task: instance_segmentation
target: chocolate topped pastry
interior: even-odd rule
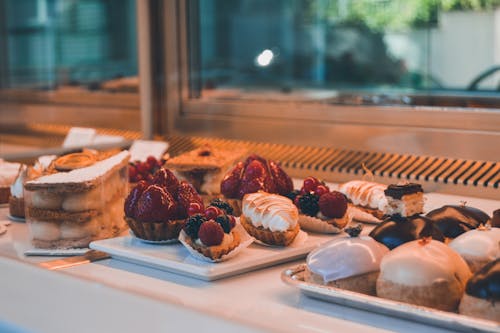
[[[490,218],[485,212],[473,207],[462,205],[445,205],[445,206],[431,211],[426,216],[432,220],[433,220],[437,228],[440,229],[444,236],[448,238],[454,238],[465,232],[476,228],[481,224],[486,224]]]
[[[436,228],[433,222],[429,219],[423,216],[416,215],[411,217],[403,217],[399,215],[394,215],[386,220],[371,231],[369,235],[379,242],[385,245],[391,250],[405,243],[425,237],[431,237],[436,240],[444,242],[444,237],[440,230]]]
[[[500,229],[500,209],[498,209],[494,211],[492,215],[491,221],[490,223],[492,227],[499,227]]]
[[[389,196],[395,199],[401,199],[404,195],[415,194],[413,193],[423,192],[422,186],[419,184],[413,183],[410,183],[406,184],[396,184],[398,185],[392,184],[387,187],[387,188],[384,192],[386,196]]]
[[[483,318],[500,322],[500,259],[496,259],[485,266],[480,270],[467,282],[465,294],[460,304],[459,311],[462,314]]]
[[[384,191],[388,203],[386,215],[391,215],[398,214],[402,216],[410,216],[423,213],[424,200],[423,199],[423,190],[421,184],[412,183],[398,184],[397,185],[391,184]]]

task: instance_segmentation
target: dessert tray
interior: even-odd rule
[[[180,243],[161,245],[148,244],[140,241],[130,236],[95,241],[90,244],[90,248],[106,252],[117,259],[142,265],[207,281],[211,281],[224,278],[305,257],[315,247],[331,239],[332,238],[324,235],[310,235],[296,240],[290,246],[281,248],[265,246],[253,243],[236,256],[226,261],[214,263],[199,260],[192,256],[186,248]]]
[[[284,270],[281,275],[282,281],[291,286],[300,289],[301,292],[308,296],[344,306],[347,306],[384,315],[392,316],[436,326],[456,331],[471,332],[500,332],[500,324],[488,320],[478,319],[467,316],[457,314],[390,300],[332,287],[315,284],[304,281],[303,276],[305,264],[303,264]]]

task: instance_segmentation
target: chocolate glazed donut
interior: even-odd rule
[[[442,232],[445,237],[454,238],[465,232],[476,228],[481,224],[486,224],[490,217],[484,212],[474,207],[455,205],[446,205],[428,213],[426,216],[432,220],[433,220],[437,228]]]
[[[371,231],[369,235],[376,240],[386,246],[391,250],[407,242],[426,237],[431,237],[436,240],[444,242],[444,237],[441,231],[437,228],[431,220],[423,216],[416,215],[411,217],[402,217],[399,215],[393,215]]]
[[[491,262],[485,266],[480,270],[467,282],[466,289],[467,294],[478,298],[497,301],[500,301],[500,259]]]

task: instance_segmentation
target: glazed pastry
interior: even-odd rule
[[[240,218],[241,224],[249,234],[264,243],[271,245],[287,246],[292,243],[300,230],[298,219],[298,211],[296,207],[290,199],[279,195],[261,192],[247,194],[243,197],[242,206],[242,214]]]
[[[398,215],[394,215],[382,223],[376,226],[370,233],[371,237],[385,245],[391,250],[405,243],[425,237],[431,237],[436,240],[443,242],[444,241],[444,237],[440,230],[436,228],[432,221],[425,217],[417,215],[410,217],[402,217]]]
[[[379,183],[357,180],[353,180],[339,186],[339,191],[343,193],[353,205],[367,213],[374,216],[376,218],[368,219],[363,215],[355,216],[354,218],[361,221],[372,222],[379,222],[386,213],[388,204],[384,191],[386,190],[387,186]]]
[[[322,233],[338,233],[352,220],[350,212],[348,212],[348,203],[345,195],[337,191],[330,191],[328,187],[317,179],[313,177],[307,177],[304,181],[300,191],[294,191],[286,196],[292,200],[299,210],[299,223],[302,229]]]
[[[224,176],[243,154],[243,151],[236,151],[217,149],[207,145],[166,160],[165,166],[174,172],[174,174],[178,179],[187,181],[192,184],[201,195],[216,195],[220,194],[220,184]]]
[[[444,243],[428,239],[424,239],[407,243],[393,250],[382,259],[380,271],[376,289],[379,297],[385,298],[417,305],[425,306],[441,310],[452,311],[456,310],[464,292],[466,282],[470,278],[471,273],[465,261],[455,252]]]
[[[245,162],[240,162],[229,172],[225,175],[220,185],[220,192],[230,203],[235,209],[237,216],[241,213],[241,200],[245,194],[261,191],[283,195],[285,195],[293,191],[293,183],[291,179],[279,165],[279,164],[273,161],[268,161],[257,155],[250,155]]]
[[[27,174],[27,165],[21,165],[16,179],[12,185],[10,186],[10,190],[11,196],[9,199],[9,213],[11,216],[25,218],[24,206],[24,202],[23,187],[26,180]]]
[[[498,209],[493,212],[491,220],[491,226],[494,227],[500,228],[500,209]]]
[[[348,228],[350,236],[339,237],[319,247],[311,252],[308,256],[306,261],[307,265],[305,272],[305,281],[318,284],[332,286],[338,288],[362,293],[372,295],[376,295],[376,283],[379,273],[381,259],[389,252],[389,249],[368,236],[359,236],[354,232],[354,228]],[[357,230],[361,231],[361,227]]]
[[[169,169],[160,168],[156,173],[151,183],[145,181],[141,181],[132,189],[125,202],[125,220],[130,228],[138,238],[150,241],[164,241],[177,239],[190,210],[197,212],[204,209],[203,202],[201,198],[192,185],[184,181],[179,182]]]
[[[500,259],[496,259],[485,266],[477,272],[473,276],[467,283],[464,295],[459,306],[459,313],[470,316],[500,322]]]
[[[127,193],[127,166],[129,158],[129,152],[125,151],[112,154],[87,151],[84,152],[64,155],[52,161],[47,168],[42,167],[38,170],[28,170],[28,179],[30,171],[34,178],[24,182],[24,193],[26,217],[34,246],[40,248],[72,248],[87,247],[91,241],[118,236],[126,229],[126,224],[121,213]]]
[[[410,183],[406,184],[389,185],[384,192],[388,202],[386,214],[391,215],[398,214],[404,217],[423,213],[424,202],[422,186],[419,184]]]
[[[234,216],[228,214],[227,211],[216,206],[208,206],[204,212],[200,212],[190,216],[186,221],[183,231],[186,236],[184,238],[187,245],[193,248],[204,256],[213,260],[218,260],[223,256],[228,254],[240,244],[241,239],[239,234],[234,229],[236,224]],[[220,201],[216,204],[221,205]]]
[[[449,243],[450,247],[462,256],[462,257],[467,263],[473,273],[477,271],[489,262],[494,260],[500,257],[500,228],[492,228],[488,226],[481,226],[476,229],[468,231],[460,235]]]
[[[14,182],[17,176],[19,171],[20,165],[19,163],[14,163],[6,162],[0,158],[0,204],[8,203],[10,195],[10,187]]]
[[[462,205],[444,205],[446,206],[433,210],[425,215],[435,223],[436,227],[440,229],[443,234],[446,238],[454,238],[465,232],[476,228],[481,224],[485,225],[488,221],[489,217],[485,212],[473,207]]]

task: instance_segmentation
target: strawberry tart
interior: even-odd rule
[[[159,168],[155,174],[152,180],[149,182],[142,180],[135,186],[129,194],[125,202],[125,219],[128,225],[137,238],[149,241],[165,241],[177,239],[187,217],[190,206],[199,209],[203,209],[203,203],[201,198],[192,185],[184,181],[179,181],[169,169]]]
[[[269,161],[257,155],[250,155],[244,162],[240,162],[228,173],[224,177],[220,185],[220,192],[235,209],[235,213],[238,217],[241,212],[241,200],[245,194],[254,193],[260,191],[282,195],[285,195],[293,191],[293,184],[292,180],[279,165],[279,164],[273,161]]]

